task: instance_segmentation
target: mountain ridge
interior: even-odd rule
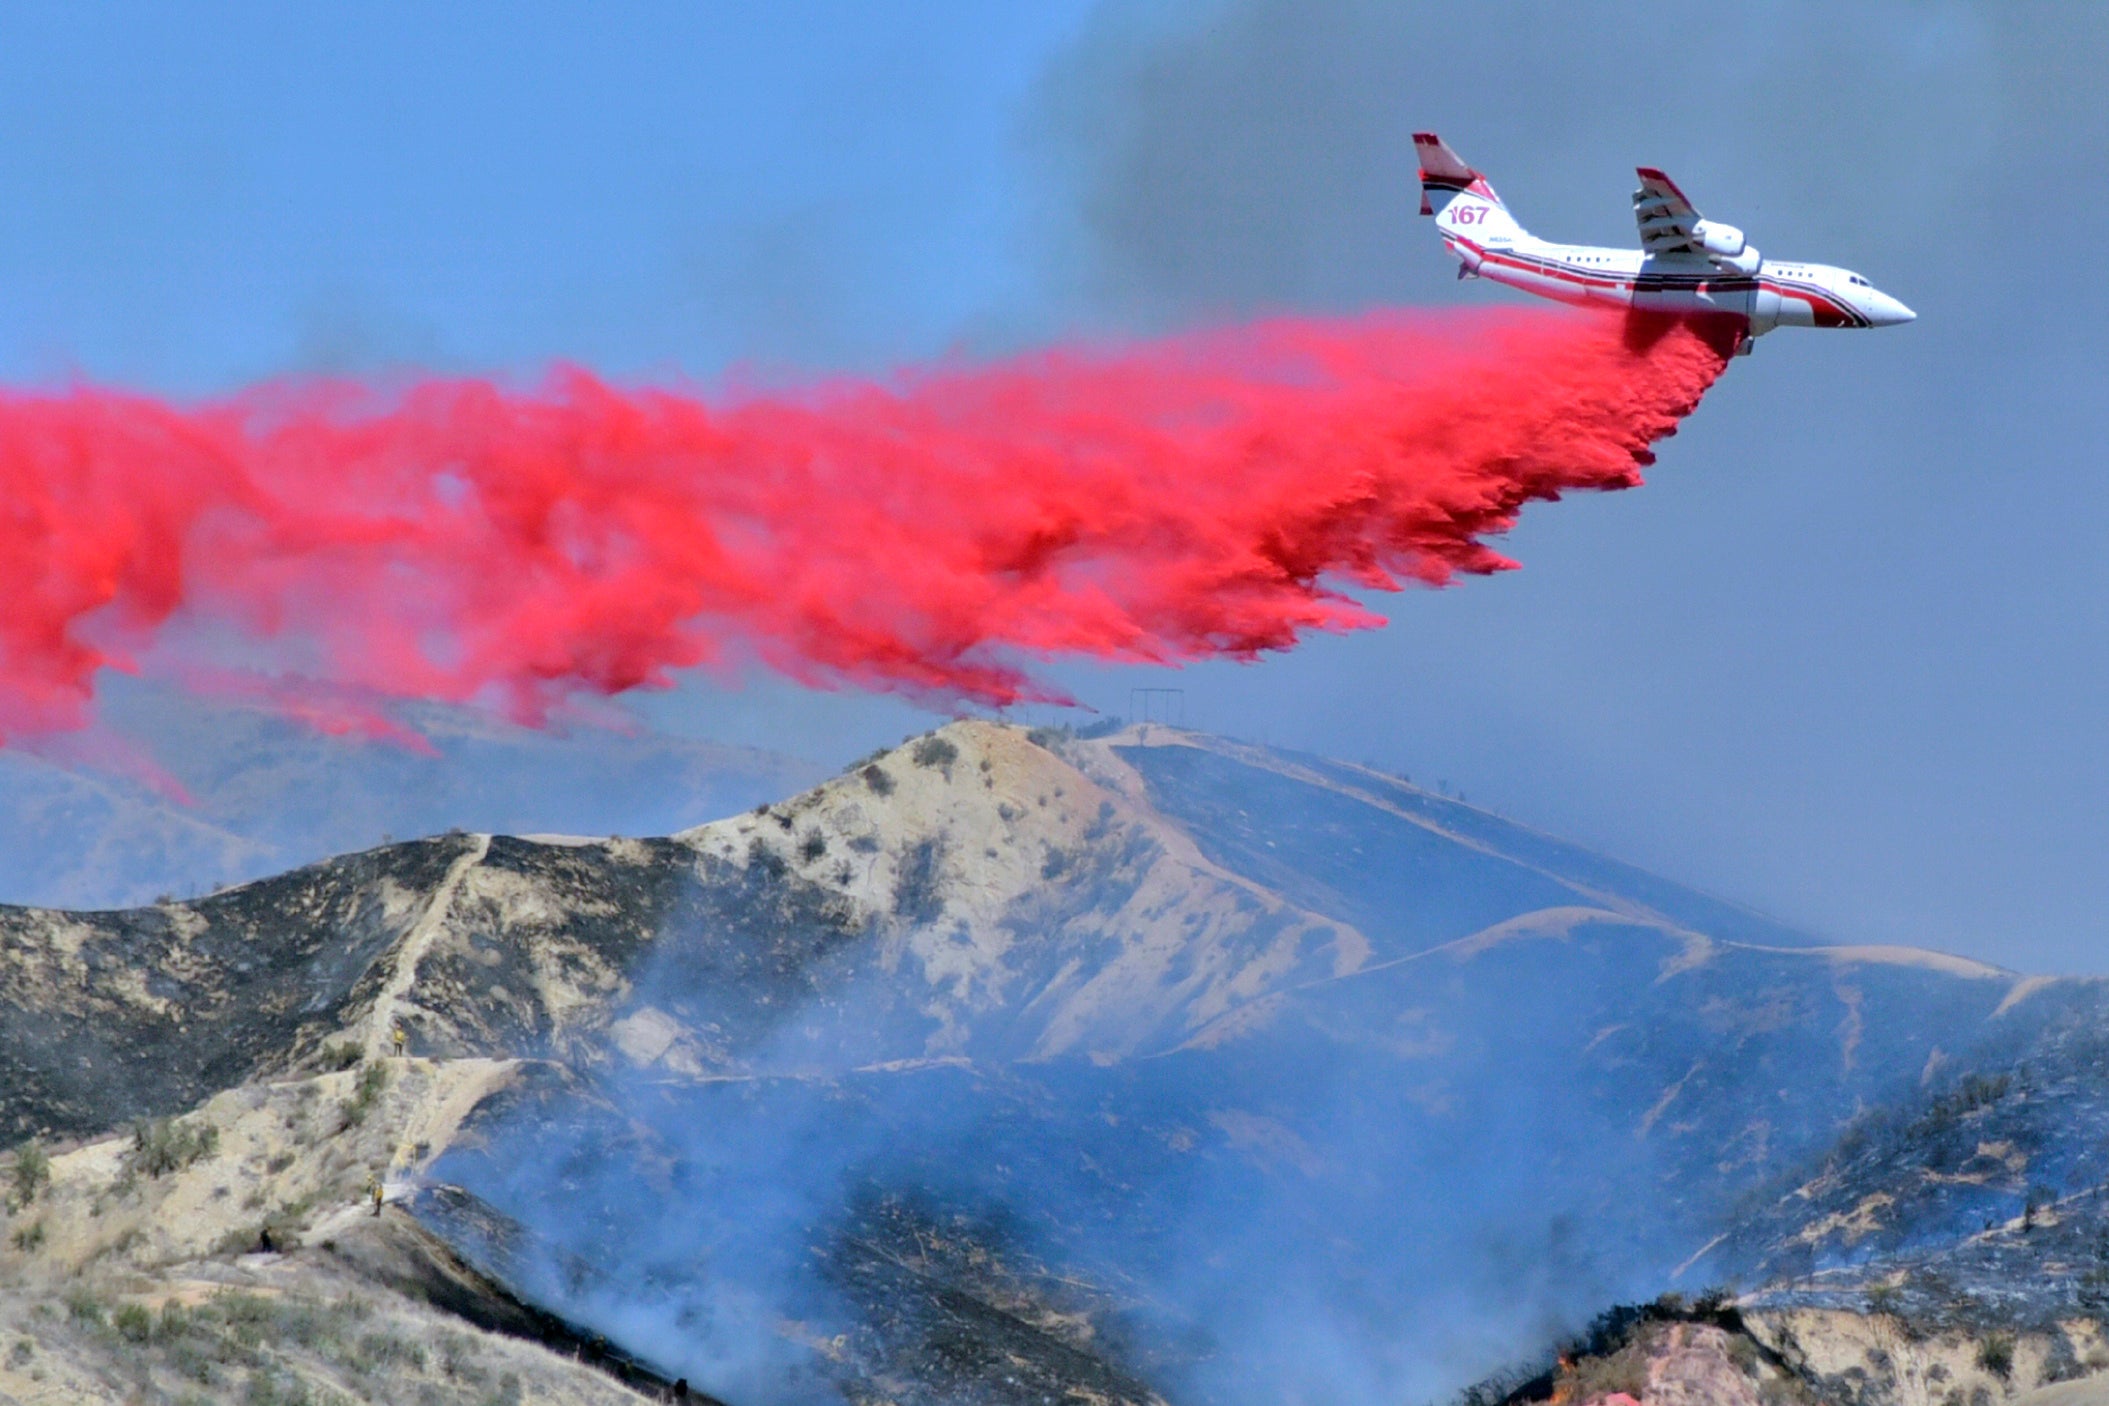
[[[319,732],[258,704],[171,699],[155,686],[123,680],[103,698],[103,733],[48,742],[40,755],[0,750],[0,895],[18,903],[112,911],[174,896],[194,896],[387,842],[454,829],[583,829],[589,833],[669,832],[820,779],[823,767],[781,754],[679,738],[638,727],[585,726],[568,732],[537,732],[468,708],[400,704],[389,717],[397,736]]]
[[[636,1370],[694,1379],[728,1401],[886,1392],[898,1401],[1039,1399],[1004,1381],[1004,1352],[1032,1361],[1031,1390],[1233,1401],[1323,1388],[1293,1342],[1322,1316],[1356,1367],[1422,1391],[1463,1380],[1609,1296],[1724,1270],[1723,1216],[1829,1149],[1864,1108],[1897,1102],[2081,988],[1929,952],[1825,945],[1661,879],[1621,892],[1627,867],[1380,774],[1150,727],[1094,738],[959,721],[795,794],[658,840],[450,834],[344,857],[192,902],[103,915],[0,908],[0,1043],[13,1130],[88,1140],[56,1157],[49,1199],[18,1209],[2,1265],[20,1277],[47,1273],[343,1276],[379,1226],[415,1225],[500,1293],[616,1344]],[[223,1127],[224,1152],[127,1187],[124,1142],[96,1134],[129,1118]],[[123,1235],[177,1204],[192,1226],[146,1259]],[[358,1187],[373,1174],[388,1214],[361,1219]],[[274,1225],[275,1260],[234,1253]]]

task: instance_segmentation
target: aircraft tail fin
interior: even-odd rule
[[[1474,184],[1485,185],[1484,177],[1468,165],[1435,132],[1414,133],[1423,190],[1422,215],[1436,214],[1433,202],[1438,192],[1456,193],[1468,189]]]
[[[1439,136],[1429,131],[1413,134],[1419,160],[1422,191],[1421,215],[1434,216],[1446,236],[1455,229],[1476,239],[1495,232],[1521,236],[1523,232],[1485,176],[1465,163]]]

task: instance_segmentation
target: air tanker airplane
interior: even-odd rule
[[[1674,182],[1658,169],[1639,167],[1640,188],[1632,196],[1642,248],[1631,250],[1556,244],[1533,237],[1518,224],[1485,178],[1432,133],[1415,134],[1423,191],[1422,214],[1435,216],[1446,247],[1460,259],[1459,277],[1486,277],[1550,299],[1675,315],[1728,317],[1739,324],[1736,351],[1747,354],[1756,337],[1778,326],[1863,327],[1895,325],[1915,319],[1913,311],[1849,270],[1826,265],[1765,260],[1738,228],[1702,218]]]

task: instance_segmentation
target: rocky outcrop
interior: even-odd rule
[[[1581,1338],[1561,1348],[1553,1366],[1517,1384],[1518,1373],[1490,1379],[1462,1393],[1467,1406],[1537,1406],[1853,1406],[1970,1406],[2016,1400],[2034,1406],[2087,1406],[2109,1400],[2109,1358],[2099,1323],[2078,1319],[2040,1331],[1929,1332],[1894,1313],[1827,1310],[1763,1310],[1711,1297],[1694,1304],[1672,1294],[1650,1304],[1614,1309],[1601,1316]]]

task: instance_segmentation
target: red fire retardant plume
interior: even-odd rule
[[[1043,695],[1024,669],[1063,656],[1166,663],[1285,649],[1305,633],[1380,623],[1343,590],[1447,581],[1512,565],[1488,545],[1528,502],[1576,489],[1625,488],[1723,368],[1720,346],[1689,328],[1554,313],[1290,320],[1109,350],[1066,350],[716,403],[672,390],[619,388],[571,369],[526,392],[478,380],[432,380],[389,394],[342,383],[287,383],[192,407],[99,388],[0,394],[0,740],[81,724],[101,668],[146,668],[202,686],[479,702],[533,722],[569,697],[664,684],[673,668],[757,660],[800,681],[997,704]]]

